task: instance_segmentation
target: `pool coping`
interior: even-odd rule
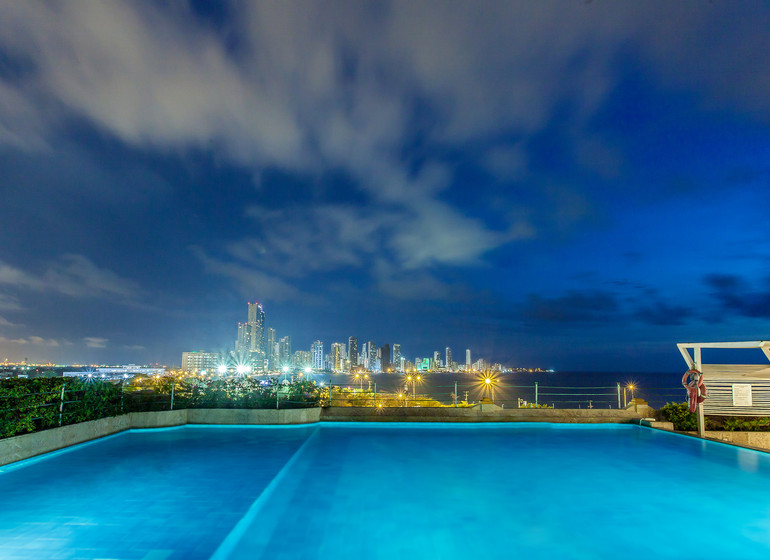
[[[516,422],[526,423],[539,422],[566,424],[633,424],[690,437],[698,435],[668,430],[654,422],[646,421],[628,411],[618,410],[530,409],[505,411],[506,414],[495,413],[469,412],[473,409],[445,409],[440,415],[433,409],[414,409],[408,414],[399,409],[382,412],[367,411],[346,407],[323,408],[270,410],[246,409],[183,409],[170,411],[136,412],[0,439],[0,467],[130,430],[155,429],[187,426],[297,426],[311,424],[417,424],[444,423],[457,425],[500,424]],[[735,440],[741,438],[744,432],[707,433],[706,440],[768,453],[770,449],[770,433],[767,433],[768,447]],[[347,414],[342,414],[335,408],[347,408]]]

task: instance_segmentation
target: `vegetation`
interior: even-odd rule
[[[311,381],[282,382],[274,378],[267,381],[246,378],[207,380],[196,378],[177,379],[169,376],[153,378],[138,377],[127,383],[92,379],[52,377],[14,378],[0,381],[0,437],[8,437],[74,423],[117,415],[128,412],[151,411],[187,408],[246,408],[250,409],[315,407],[320,405],[321,389]]]
[[[697,418],[695,413],[689,411],[689,405],[685,402],[683,403],[668,403],[663,407],[657,411],[655,416],[657,420],[672,422],[676,431],[693,431],[697,430]]]
[[[708,416],[704,419],[706,420],[706,430],[741,431],[770,431],[770,418],[766,417]],[[697,431],[697,425],[696,414],[689,411],[688,403],[668,403],[656,412],[656,419],[672,422],[676,431]]]

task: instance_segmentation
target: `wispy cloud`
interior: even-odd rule
[[[100,337],[86,337],[82,339],[87,348],[106,348],[108,344],[108,339]]]
[[[41,273],[33,273],[0,261],[0,283],[21,290],[59,293],[78,298],[86,298],[115,297],[127,300],[134,298],[139,292],[138,286],[133,282],[123,278],[109,270],[101,268],[83,255],[66,254],[62,256]],[[12,304],[17,298],[5,296],[0,302],[6,301]]]

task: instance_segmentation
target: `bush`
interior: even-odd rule
[[[133,379],[130,384],[93,379],[50,377],[29,378],[14,378],[0,381],[0,437],[8,437],[59,426],[131,412],[170,410],[173,392],[173,408],[246,408],[250,409],[283,408],[303,408],[320,406],[321,390],[313,381],[282,382],[276,378],[265,381],[248,378],[234,378],[207,380],[192,378],[179,380],[172,377],[147,378],[139,377]],[[62,386],[65,390],[63,411],[60,416]]]
[[[695,413],[689,411],[689,407],[687,403],[668,403],[656,412],[656,419],[664,421],[672,422],[676,431],[693,431],[697,430],[697,417]]]

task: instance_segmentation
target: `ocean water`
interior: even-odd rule
[[[0,557],[7,559],[217,559],[454,559],[501,557],[585,559],[628,558],[767,559],[770,555],[770,458],[768,454],[630,425],[491,424],[323,424],[303,427],[209,427],[199,426],[127,432],[0,470]]]

